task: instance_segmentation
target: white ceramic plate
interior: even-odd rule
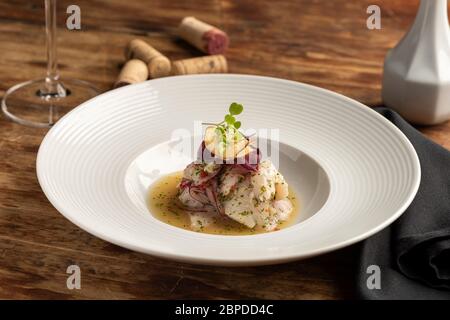
[[[398,218],[413,200],[420,182],[420,165],[415,151],[404,135],[386,119],[364,105],[336,93],[300,83],[272,78],[241,75],[198,75],[164,78],[117,89],[98,96],[75,109],[58,122],[48,133],[41,145],[37,159],[37,174],[43,190],[50,201],[64,216],[83,229],[102,239],[130,249],[166,258],[195,263],[226,265],[254,265],[278,263],[312,256],[340,248],[364,239],[382,229]],[[184,128],[184,132],[193,132],[195,121],[219,121],[233,100],[242,103],[246,109],[239,117],[245,127],[279,129],[280,171],[294,188],[300,200],[301,212],[295,225],[277,232],[247,236],[222,236],[197,233],[177,228],[156,220],[148,210],[145,202],[148,186],[159,176],[182,168],[193,159],[190,155],[173,152],[174,130]]]

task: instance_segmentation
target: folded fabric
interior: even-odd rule
[[[375,109],[400,129],[408,138],[416,150],[420,161],[422,174],[420,187],[414,200],[402,216],[390,226],[363,242],[361,248],[361,254],[357,271],[357,292],[360,298],[367,299],[450,299],[450,152],[437,144],[429,140],[392,110],[380,107]],[[379,266],[380,286],[369,286],[366,281],[372,274],[371,266]]]

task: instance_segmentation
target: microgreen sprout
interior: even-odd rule
[[[236,120],[234,116],[239,114],[242,113],[243,109],[243,105],[235,102],[234,102],[230,105],[229,110],[229,114],[225,115],[225,121],[228,125],[233,126],[237,129],[239,129],[241,126],[241,122]]]
[[[202,123],[205,125],[212,125],[217,126],[219,130],[223,133],[229,129],[238,129],[242,126],[240,121],[236,121],[236,117],[234,116],[241,114],[243,111],[243,105],[235,102],[233,102],[229,107],[229,113],[224,116],[224,120],[221,122],[216,124],[212,123]]]
[[[202,123],[205,125],[210,125],[215,126],[216,133],[220,138],[218,142],[219,144],[219,150],[225,150],[227,143],[235,143],[241,139],[245,137],[239,130],[241,126],[241,122],[236,120],[236,116],[243,112],[243,105],[235,102],[233,102],[229,107],[229,113],[224,116],[224,120],[219,123]]]

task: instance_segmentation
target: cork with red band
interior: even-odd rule
[[[223,54],[229,46],[229,39],[227,34],[221,30],[215,27],[197,19],[194,17],[185,17],[180,24],[178,30],[178,35],[183,39],[195,47],[204,52],[212,55],[217,54]]]

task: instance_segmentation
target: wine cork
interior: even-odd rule
[[[229,39],[227,34],[221,30],[213,26],[199,20],[193,17],[185,17],[180,24],[178,28],[178,35],[183,39],[195,47],[204,52],[210,54],[223,54],[229,46]]]
[[[171,65],[170,60],[161,53],[151,46],[142,40],[138,39],[133,39],[128,45],[126,52],[126,59],[139,59],[143,61],[147,64],[149,76],[151,78],[157,78],[167,76],[170,74],[171,69]]]
[[[115,88],[130,84],[135,83],[141,82],[147,80],[148,76],[148,69],[146,64],[142,61],[138,59],[133,59],[126,62],[122,68],[117,80],[114,85]]]
[[[212,56],[207,56],[196,58],[180,60],[173,62],[172,69],[172,74],[177,75],[193,74],[214,73],[225,73],[228,71],[227,62],[226,58],[222,55],[210,55]]]

